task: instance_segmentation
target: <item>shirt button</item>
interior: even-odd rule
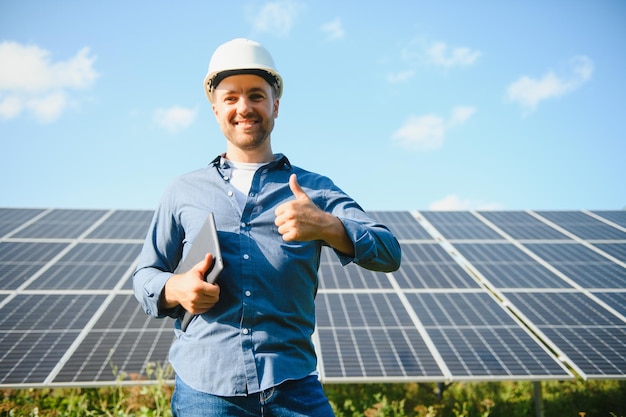
[[[248,291],[245,291],[245,294],[248,298],[251,294],[251,293],[248,289]]]
[[[249,330],[246,328],[243,329],[243,334],[246,335],[249,333]]]
[[[241,228],[245,228],[246,227],[246,223],[244,222],[243,222],[240,224]]]
[[[247,254],[244,254],[243,257],[246,261],[247,260],[251,257]]]
[[[233,191],[231,190],[230,189],[227,193],[229,197],[232,197],[233,195]]]

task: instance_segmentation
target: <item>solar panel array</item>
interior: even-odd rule
[[[568,379],[578,375],[584,378],[626,378],[626,211],[533,211],[435,212],[379,211],[370,214],[393,229],[403,248],[402,268],[392,273],[371,272],[352,265],[342,267],[331,251],[323,251],[317,305],[317,328],[314,336],[321,380],[329,383],[360,382],[527,380]],[[152,211],[29,209],[0,208],[0,387],[81,386],[153,382],[152,364],[165,366],[173,334],[171,319],[156,320],[145,315],[132,294],[131,275],[152,215]]]

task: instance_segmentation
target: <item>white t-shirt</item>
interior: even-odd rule
[[[267,163],[248,163],[229,161],[232,168],[230,182],[236,190],[235,195],[239,206],[243,210],[252,181],[255,173],[258,169]]]

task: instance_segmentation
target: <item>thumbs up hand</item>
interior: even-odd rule
[[[292,174],[289,179],[289,186],[295,198],[280,205],[275,211],[276,218],[275,223],[278,227],[278,231],[282,236],[284,241],[306,241],[318,239],[319,235],[320,222],[325,213],[315,205],[306,193],[297,182],[296,174]]]
[[[298,183],[296,175],[292,174],[289,179],[289,186],[295,198],[278,206],[275,212],[276,217],[275,223],[284,241],[303,241],[322,240],[341,252],[351,256],[354,255],[354,246],[347,234],[341,221],[330,213],[324,211],[317,207]]]

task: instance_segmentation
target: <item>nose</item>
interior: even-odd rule
[[[244,115],[249,113],[251,108],[251,104],[249,99],[246,97],[242,97],[238,100],[237,105],[237,112],[240,114]]]

